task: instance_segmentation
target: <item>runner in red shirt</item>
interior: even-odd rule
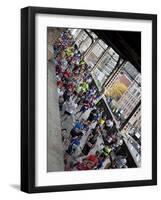
[[[94,169],[94,166],[95,168],[98,164],[98,161],[99,153],[97,150],[95,154],[90,154],[87,158],[83,159],[83,161],[82,162],[78,162],[77,165],[77,167],[75,167],[79,170],[89,170]]]

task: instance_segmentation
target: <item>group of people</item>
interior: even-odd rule
[[[116,130],[114,121],[109,117],[107,115],[103,107],[99,106],[100,94],[95,85],[89,71],[88,67],[84,61],[83,57],[77,47],[69,30],[62,32],[58,40],[54,44],[53,48],[54,52],[54,57],[53,61],[56,74],[57,94],[58,92],[60,114],[62,130],[61,132],[64,149],[64,158],[65,170],[69,171],[72,170],[87,170],[94,169],[117,168],[123,168],[127,167],[125,157],[123,157],[124,161],[123,164],[118,166],[117,157],[117,148],[119,147],[121,138],[119,138]],[[63,125],[67,122],[70,123],[71,127]],[[98,141],[100,145],[97,145]]]

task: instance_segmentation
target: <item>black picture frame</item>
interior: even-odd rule
[[[120,12],[110,12],[104,11],[86,10],[64,9],[56,8],[34,7],[27,7],[21,9],[21,190],[28,193],[49,192],[74,190],[97,189],[110,188],[125,187],[140,186],[157,185],[157,15],[151,14],[126,13]],[[36,187],[35,184],[35,117],[35,91],[36,93],[35,84],[35,14],[59,14],[77,16],[83,16],[100,17],[129,19],[148,20],[152,20],[152,180],[127,181],[117,182],[98,183],[84,184],[69,185],[53,186],[48,186]]]

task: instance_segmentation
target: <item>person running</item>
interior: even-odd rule
[[[94,122],[100,121],[98,120],[102,117],[103,111],[102,107],[101,109],[97,109],[96,113],[94,117]]]
[[[80,109],[76,114],[77,115],[78,113],[82,113],[79,115],[79,119],[85,112],[86,111],[91,107],[91,102],[89,100],[85,100],[83,103],[83,105]]]
[[[87,92],[89,88],[89,84],[85,81],[82,83],[82,87],[83,93]]]
[[[84,125],[83,122],[84,124],[84,119],[79,120],[81,121],[77,120],[76,121],[73,128],[76,129],[83,130],[84,129]]]
[[[105,125],[106,117],[107,116],[102,116],[99,120],[97,124],[103,129],[104,125]]]
[[[116,157],[115,163],[115,167],[118,168],[128,168],[127,165],[127,157],[125,156],[120,155]]]
[[[104,154],[101,154],[98,159],[98,163],[96,169],[102,169],[103,167],[104,162],[106,158]]]
[[[96,117],[97,113],[97,109],[95,107],[90,113],[87,119],[89,121],[92,123]]]
[[[93,149],[97,141],[97,140],[99,133],[96,127],[95,129],[93,129],[92,133],[89,134],[91,135],[89,135],[82,151],[82,154],[80,156],[84,155],[88,155],[88,153],[89,153],[91,149]]]
[[[111,119],[107,119],[109,120],[106,120],[105,124],[107,128],[107,129],[111,129],[113,127],[114,123]]]
[[[96,169],[94,168],[98,166],[99,159],[98,161],[99,153],[97,150],[95,154],[91,154],[85,158],[82,159],[82,161],[78,161],[75,165],[72,166],[75,167],[76,165],[76,169],[79,170],[89,170]]]
[[[106,119],[105,126],[106,131],[107,129],[107,133],[110,137],[111,134],[115,132],[115,128],[114,123],[112,119],[108,119],[107,121]]]
[[[77,120],[74,125],[70,132],[71,137],[74,138],[76,136],[82,135],[83,134],[82,131],[84,127],[83,123],[83,119],[82,121],[79,121]]]
[[[96,91],[95,87],[93,87],[87,91],[86,94],[86,98],[91,98],[94,94],[95,96]]]
[[[68,120],[66,119],[70,116],[74,117],[72,116],[75,114],[77,106],[78,106],[70,97],[69,100],[66,102],[65,103],[64,107],[65,105],[65,111],[63,115],[62,116],[63,120],[62,118],[62,122],[66,120]]]
[[[75,152],[77,148],[80,144],[80,141],[82,137],[82,134],[78,135],[80,136],[76,136],[72,138],[70,143],[66,152],[67,154],[71,155]]]
[[[112,150],[109,146],[105,146],[102,150],[102,156],[103,154],[106,158],[109,157]]]
[[[88,170],[95,169],[93,168],[97,167],[99,160],[98,159],[100,154],[99,151],[96,151],[95,154],[90,154],[87,158],[87,164]]]
[[[69,101],[71,94],[71,92],[67,90],[65,90],[63,96],[64,102],[65,102]]]

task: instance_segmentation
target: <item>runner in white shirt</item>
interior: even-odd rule
[[[78,106],[72,98],[70,98],[69,101],[65,102],[65,106],[64,104],[65,108],[65,109],[64,113],[62,117],[64,117],[64,120],[63,118],[62,122],[66,120],[67,120],[68,116],[71,116],[73,119],[73,115],[75,114],[77,106]]]

